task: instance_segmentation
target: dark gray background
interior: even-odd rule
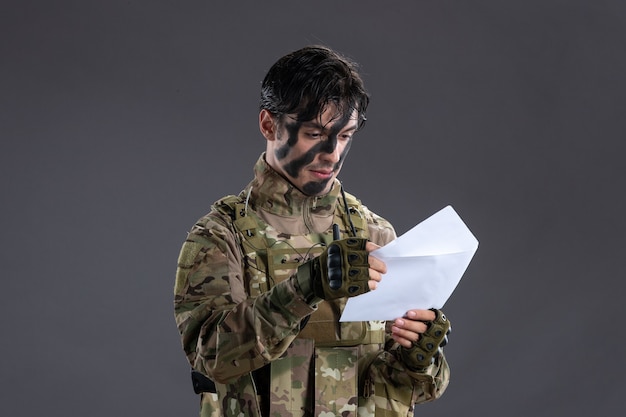
[[[455,328],[447,352],[452,369],[451,387],[440,401],[418,407],[418,415],[545,416],[621,415],[624,411],[623,394],[626,384],[623,336],[625,213],[626,3],[620,0],[486,0],[255,2],[161,1],[4,1],[0,10],[0,148],[2,300],[0,314],[0,416],[58,416],[195,416],[198,409],[173,319],[172,294],[176,257],[187,230],[223,194],[237,193],[251,178],[252,166],[265,144],[257,126],[259,84],[269,66],[285,53],[311,43],[324,43],[359,61],[372,101],[367,126],[358,136],[341,176],[347,190],[359,196],[371,209],[393,221],[399,234],[450,203],[481,242],[478,252],[445,309]]]

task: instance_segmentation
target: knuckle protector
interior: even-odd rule
[[[325,299],[332,299],[359,295],[368,291],[369,269],[368,254],[365,250],[366,239],[358,238],[348,238],[342,240],[336,241],[329,245],[328,249],[321,257],[325,257],[327,276],[325,280],[322,276],[322,283]]]
[[[413,342],[412,348],[401,348],[401,356],[405,363],[412,369],[424,369],[434,363],[436,356],[442,352],[441,348],[447,344],[448,336],[451,331],[451,325],[444,313],[436,309],[431,309],[436,315],[435,320],[426,322],[427,326],[427,330],[420,336],[417,342]]]

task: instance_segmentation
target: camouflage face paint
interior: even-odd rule
[[[335,152],[338,145],[338,134],[347,126],[351,119],[352,114],[343,114],[340,119],[331,119],[327,124],[334,122],[329,128],[326,140],[319,140],[301,156],[283,164],[282,168],[287,175],[296,180],[300,176],[302,169],[313,162],[319,154],[325,153],[329,154]],[[285,127],[288,137],[286,142],[275,151],[276,160],[285,160],[298,144],[300,131],[304,122],[296,121],[292,123],[286,123]],[[318,181],[311,181],[300,186],[302,191],[308,195],[317,195],[324,192],[329,183],[334,178],[329,178]],[[345,144],[338,161],[332,166],[321,166],[317,168],[332,169],[335,173],[340,169],[347,154],[350,148],[352,139],[349,139]]]
[[[310,195],[317,195],[323,192],[326,188],[329,182],[332,178],[320,181],[311,181],[303,185],[302,190],[305,194]],[[340,156],[339,160],[333,167],[333,171],[336,171],[340,169],[347,154],[349,150],[351,145],[352,139],[350,139]]]
[[[320,140],[302,156],[284,165],[283,168],[292,178],[297,178],[301,169],[312,162],[319,153],[333,153],[336,149],[338,140],[337,135],[343,130],[350,120],[352,114],[344,114],[341,119],[337,120],[331,127],[326,140]],[[288,154],[291,149],[298,141],[298,134],[303,122],[297,122],[290,124],[286,124],[286,129],[289,135],[287,143],[276,152],[277,159],[284,159]],[[341,162],[345,156],[345,149],[339,162],[332,169],[336,169],[341,166]]]
[[[330,179],[326,180],[320,181],[312,181],[308,182],[302,186],[302,192],[307,195],[312,196],[319,195],[323,193],[327,186]]]
[[[297,142],[298,140],[298,133],[302,123],[297,121],[293,123],[284,124],[288,135],[287,142],[282,146],[276,150],[275,155],[278,160],[286,158],[290,151]],[[278,138],[280,141],[280,136]]]

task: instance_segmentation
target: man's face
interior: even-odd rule
[[[339,173],[351,145],[353,136],[358,126],[358,115],[356,110],[350,114],[344,115],[338,114],[336,106],[330,104],[316,119],[303,122],[297,121],[297,117],[288,115],[284,117],[282,123],[278,123],[269,112],[262,110],[260,116],[260,123],[261,131],[267,139],[266,160],[270,166],[285,177],[297,188],[305,194],[311,196],[316,196],[328,193],[332,187],[333,181]],[[270,118],[272,126],[270,129]]]

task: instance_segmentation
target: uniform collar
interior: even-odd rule
[[[278,216],[300,216],[305,211],[323,216],[333,214],[341,189],[340,183],[336,178],[330,192],[321,196],[308,196],[304,194],[265,162],[265,152],[259,158],[254,168],[255,178],[244,192],[250,195],[250,203],[255,205],[257,209],[263,210]]]

